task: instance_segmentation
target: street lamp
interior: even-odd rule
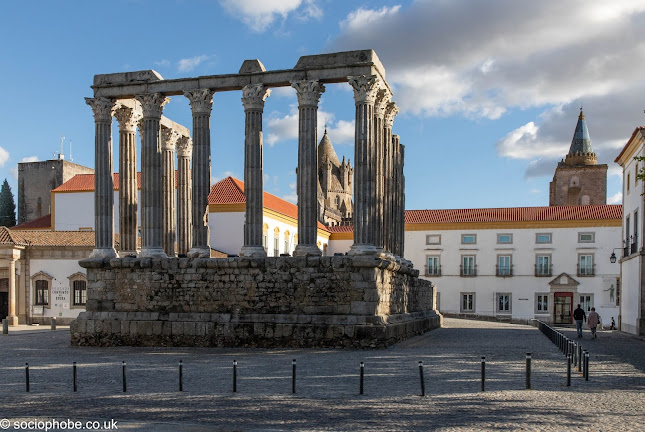
[[[614,248],[610,257],[610,261],[612,264],[617,262],[617,257],[615,253],[615,250],[619,249],[623,249],[621,248]]]

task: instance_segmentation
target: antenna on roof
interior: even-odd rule
[[[73,160],[72,153],[72,140],[70,140],[69,147],[70,147],[69,158],[70,162],[74,161]]]
[[[63,136],[60,137],[61,147],[60,152],[54,152],[53,155],[59,160],[64,160],[63,145],[65,137]]]

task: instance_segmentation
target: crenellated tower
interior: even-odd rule
[[[340,162],[327,133],[326,128],[318,147],[318,183],[319,221],[326,225],[344,225],[351,224],[351,220],[353,212],[352,191],[352,187],[353,169],[349,160],[346,160],[344,156],[342,162]]]

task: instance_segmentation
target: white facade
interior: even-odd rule
[[[85,294],[78,292],[75,299],[81,301],[75,304],[74,281],[80,281],[81,285],[76,284],[76,288],[87,287],[86,270],[78,265],[78,259],[30,259],[30,268],[29,293],[32,323],[40,323],[49,322],[52,316],[64,320],[58,321],[64,323],[76,318],[80,312],[85,311]],[[38,301],[37,291],[38,281],[45,282],[48,288],[48,300],[46,306]]]
[[[612,264],[609,259],[613,248],[620,237],[620,226],[588,226],[588,221],[581,221],[580,226],[558,227],[556,222],[550,225],[518,227],[516,222],[498,222],[495,227],[480,228],[481,223],[456,223],[448,229],[416,229],[412,223],[408,225],[405,242],[406,258],[412,261],[423,277],[436,285],[438,294],[438,309],[444,313],[481,315],[525,319],[537,318],[549,322],[570,322],[570,314],[577,304],[582,302],[586,308],[595,307],[605,325],[609,325],[612,317],[618,318],[615,289],[618,285],[619,263]],[[565,291],[570,298],[566,309],[561,304]],[[556,319],[556,300],[559,315],[566,310],[566,315]],[[561,286],[559,276],[563,274],[567,275],[562,279],[566,286]],[[613,285],[613,300],[610,295]]]
[[[644,128],[637,128],[628,142],[616,160],[623,169],[623,214],[621,242],[617,242],[615,247],[623,247],[622,254],[617,249],[616,254],[620,259],[621,271],[621,290],[622,294],[620,327],[622,331],[634,334],[645,334],[645,321],[644,313],[645,309],[643,291],[643,275],[644,269],[642,228],[644,223],[643,194],[645,190],[643,182],[637,179],[637,174],[644,164],[633,159],[638,156],[645,156],[645,140],[643,136]]]
[[[52,223],[55,231],[76,231],[80,229],[93,229],[94,225],[94,192],[79,191],[77,192],[54,192],[52,198],[53,207],[52,210]],[[119,207],[118,190],[114,192],[114,232],[119,232]],[[140,226],[140,222],[141,212],[137,212],[137,225]],[[139,189],[138,194],[138,202],[141,203],[141,194]]]

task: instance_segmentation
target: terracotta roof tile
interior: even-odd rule
[[[69,180],[53,190],[53,192],[85,192],[94,191],[94,174],[77,174]],[[120,178],[119,173],[113,173],[113,178],[114,190],[119,190]],[[141,189],[141,173],[137,171],[137,188]],[[177,185],[178,170],[175,170],[175,185]]]
[[[65,246],[88,247],[94,247],[95,233],[91,231],[25,231],[9,229],[5,227],[0,227],[0,244],[28,245],[35,246]]]
[[[20,233],[14,232],[10,229],[4,226],[0,226],[0,244],[7,244],[22,245],[26,244],[25,240],[20,236]]]
[[[51,214],[42,217],[34,220],[17,225],[11,228],[13,230],[18,230],[25,229],[23,230],[40,229],[51,229]]]
[[[622,219],[622,205],[594,205],[592,206],[560,206],[538,207],[493,208],[485,209],[458,209],[436,210],[410,210],[405,212],[405,222],[410,224],[419,223],[457,223],[480,222],[539,221],[580,220],[609,219]]]
[[[349,233],[353,232],[353,226],[351,225],[337,225],[335,226],[330,226],[326,227],[327,230],[332,233]]]
[[[210,187],[211,189],[208,198],[209,204],[235,204],[246,203],[244,192],[244,182],[229,176]],[[263,197],[264,207],[293,218],[298,219],[298,207],[291,203],[265,191]],[[318,228],[326,230],[329,228],[318,222]]]

